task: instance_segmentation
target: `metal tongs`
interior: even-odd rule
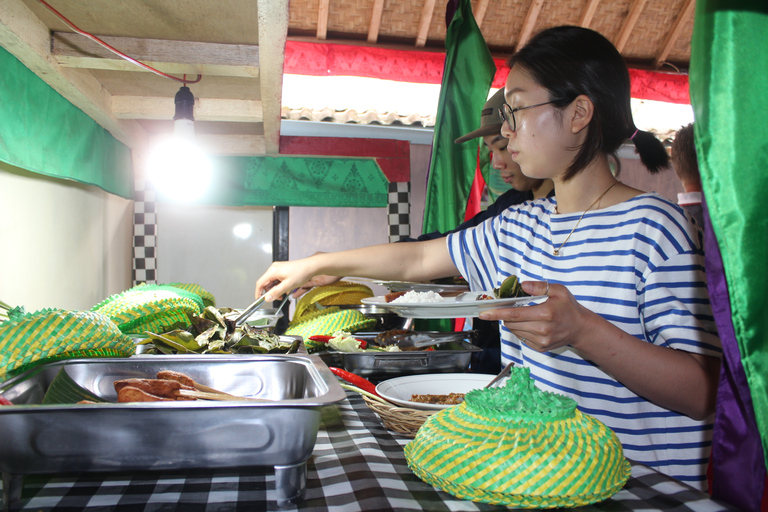
[[[236,327],[242,326],[247,320],[265,301],[265,297],[268,292],[266,292],[258,298],[250,305],[237,316],[234,322]],[[287,293],[285,297],[276,311],[279,312],[285,304],[291,297],[291,293]]]
[[[388,344],[395,344],[402,348],[422,348],[451,341],[457,341],[465,339],[472,334],[467,331],[461,331],[457,332],[414,333],[406,333],[393,335],[386,340]]]

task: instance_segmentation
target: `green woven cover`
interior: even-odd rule
[[[142,334],[148,331],[155,333],[164,333],[179,327],[190,325],[189,315],[200,315],[204,308],[203,299],[198,295],[177,287],[169,285],[161,285],[143,284],[108,298],[92,308],[92,310],[106,315],[116,323],[121,331],[127,334]]]
[[[377,320],[368,318],[360,312],[355,310],[341,310],[337,307],[332,306],[325,309],[312,311],[312,307],[307,309],[299,322],[291,322],[285,333],[287,335],[302,336],[305,341],[312,335],[332,335],[338,331],[354,332],[373,329]]]
[[[194,294],[198,295],[203,301],[204,307],[215,306],[216,302],[215,298],[213,294],[209,292],[201,286],[197,284],[187,283],[168,283],[168,286],[171,286],[182,289]]]
[[[577,410],[575,402],[568,397],[542,391],[535,387],[528,368],[515,368],[507,386],[469,391],[462,404],[444,409],[428,418],[415,437],[405,448],[405,455],[409,466],[420,479],[461,499],[525,508],[577,507],[601,501],[611,496],[623,487],[630,475],[630,465],[623,455],[623,449],[613,431],[596,419]]]
[[[42,363],[63,359],[86,357],[128,357],[135,353],[135,345],[130,337],[122,333],[108,317],[96,312],[76,312],[51,309],[47,309],[13,318],[0,324],[0,380],[4,380]]]

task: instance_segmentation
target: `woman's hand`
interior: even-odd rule
[[[585,322],[594,314],[578,303],[565,286],[541,281],[528,281],[522,283],[523,289],[531,295],[549,295],[547,301],[537,305],[496,310],[483,312],[479,317],[484,320],[502,320],[505,326],[530,348],[539,352],[544,352],[568,345],[577,346],[580,337],[587,331]]]
[[[264,274],[257,280],[256,285],[255,296],[258,297],[267,292],[266,301],[268,302],[276,300],[293,290],[302,289],[302,287],[310,283],[316,272],[315,270],[316,266],[313,260],[316,256],[313,256],[308,258],[292,261],[273,262]]]

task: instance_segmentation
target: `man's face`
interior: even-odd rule
[[[483,141],[488,148],[491,154],[491,164],[493,168],[499,171],[503,181],[518,191],[528,191],[533,189],[538,184],[540,180],[529,178],[522,173],[519,165],[512,160],[510,153],[506,150],[507,146],[507,139],[501,136],[501,134],[483,136]]]

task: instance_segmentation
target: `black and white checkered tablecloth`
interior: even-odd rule
[[[276,504],[275,478],[271,467],[253,469],[101,474],[71,477],[25,476],[20,502],[12,504],[12,511],[117,511],[121,512],[146,511],[318,511],[346,512],[351,511],[465,511],[508,510],[504,508],[456,499],[419,480],[407,467],[402,448],[410,439],[389,433],[356,394],[349,394],[348,400],[324,410],[314,452],[308,463],[307,489],[304,501],[299,506],[280,508]],[[631,478],[621,491],[608,500],[579,510],[588,511],[641,511],[713,512],[733,509],[709,499],[707,495],[640,465],[633,465]]]

